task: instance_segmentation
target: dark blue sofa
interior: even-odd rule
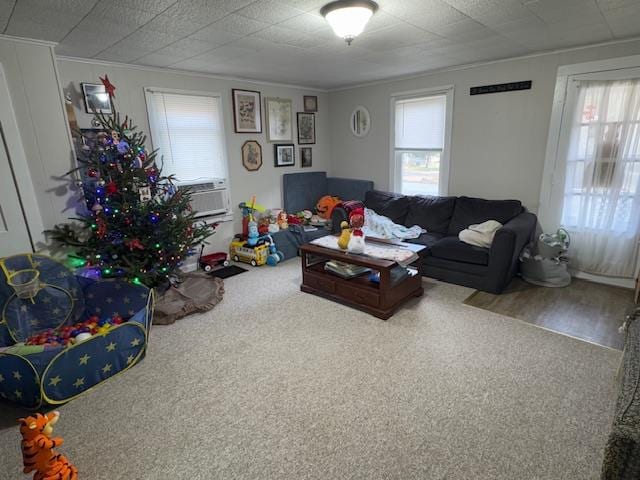
[[[489,200],[467,197],[449,197],[409,196],[373,190],[365,194],[365,206],[391,219],[396,223],[408,226],[418,225],[428,231],[410,242],[425,245],[427,249],[423,257],[424,275],[440,280],[465,286],[492,293],[501,293],[518,271],[520,252],[532,239],[537,223],[537,217],[524,209],[519,200]],[[488,220],[496,220],[504,225],[497,232],[490,248],[481,248],[464,243],[458,239],[459,232],[472,224],[482,223]]]

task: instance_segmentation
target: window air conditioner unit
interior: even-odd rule
[[[226,179],[214,179],[203,183],[183,184],[178,187],[180,189],[189,189],[191,193],[191,205],[194,212],[196,212],[196,218],[211,216],[222,215],[229,213],[230,209],[230,202],[228,186]]]

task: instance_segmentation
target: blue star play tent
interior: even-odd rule
[[[63,265],[48,257],[36,254],[25,254],[0,259],[0,394],[0,398],[34,409],[67,402],[94,386],[132,367],[144,357],[153,314],[153,291],[141,285],[134,285],[123,280],[96,280],[75,275]],[[92,315],[108,319],[116,314],[120,315],[125,321],[84,341],[67,346],[59,345],[32,346],[23,344],[30,336],[80,322]]]

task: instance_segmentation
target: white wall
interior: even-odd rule
[[[64,90],[73,92],[77,118],[81,128],[90,128],[91,115],[85,113],[79,91],[81,82],[99,83],[98,77],[106,74],[116,87],[115,98],[116,107],[122,115],[127,114],[142,132],[149,133],[149,128],[143,87],[159,87],[221,93],[222,100],[229,166],[232,200],[235,215],[234,222],[221,224],[206,251],[221,250],[226,251],[233,234],[240,230],[240,213],[237,207],[240,202],[250,200],[252,195],[257,195],[257,202],[268,208],[282,207],[282,174],[300,171],[299,148],[297,144],[297,129],[294,125],[294,142],[296,146],[296,167],[274,167],[273,144],[266,141],[264,115],[263,110],[263,134],[236,134],[233,127],[232,88],[261,91],[263,103],[265,97],[278,97],[292,99],[295,125],[295,112],[303,111],[303,95],[318,95],[318,112],[316,116],[316,143],[313,147],[313,166],[303,171],[327,171],[329,167],[330,150],[329,131],[328,94],[320,92],[289,87],[216,78],[209,76],[107,64],[80,62],[61,58],[58,62]],[[248,172],[241,164],[241,146],[247,140],[258,140],[263,149],[263,166],[256,172]]]
[[[0,36],[0,61],[6,77],[19,132],[11,132],[7,141],[11,150],[13,144],[14,152],[23,149],[24,155],[12,153],[12,162],[17,175],[22,199],[27,215],[32,236],[38,249],[44,247],[42,231],[64,220],[73,213],[74,194],[70,189],[68,179],[60,177],[72,168],[73,155],[65,117],[52,46],[38,42],[26,42]],[[10,105],[0,105],[0,107],[9,109]],[[29,251],[29,247],[25,245],[24,250]],[[5,135],[9,133],[5,125]],[[10,172],[0,172],[4,175]]]
[[[547,138],[558,66],[640,53],[640,41],[576,50],[440,72],[414,78],[331,92],[330,99],[332,175],[374,180],[377,189],[389,189],[390,135],[390,98],[393,93],[450,85],[455,87],[454,99],[449,194],[475,196],[493,199],[516,198],[534,212],[538,209]],[[473,96],[469,96],[469,87],[508,82],[532,79],[533,89],[525,91]],[[366,138],[356,138],[350,133],[349,120],[353,108],[360,104],[366,106],[372,115],[371,131]]]

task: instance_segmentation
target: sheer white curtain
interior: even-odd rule
[[[572,266],[580,271],[607,276],[632,277],[637,259],[640,224],[640,79],[608,81],[578,81],[578,93],[571,131],[567,157],[562,223],[571,233],[572,242],[570,254]]]

